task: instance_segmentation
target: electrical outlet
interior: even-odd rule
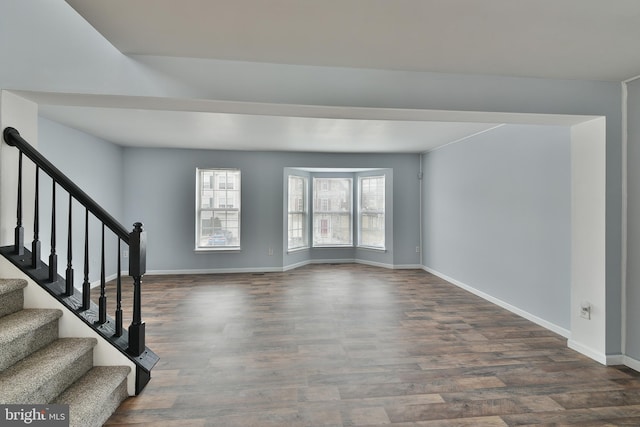
[[[127,250],[124,250],[122,253],[123,258],[128,258],[129,253],[128,252]]]
[[[580,317],[584,318],[585,319],[590,320],[591,314],[591,304],[588,302],[583,302],[581,303],[580,312]]]
[[[415,249],[416,253],[419,253],[420,251],[420,247],[418,246],[417,245]]]
[[[268,250],[268,256],[272,256],[274,255],[274,251],[272,247],[271,246]]]

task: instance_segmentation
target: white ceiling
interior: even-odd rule
[[[83,107],[46,107],[40,107],[44,116],[124,146],[151,147],[175,147],[229,150],[342,152],[368,152],[372,153],[395,152],[422,152],[493,128],[497,124],[448,122],[335,119],[179,111],[169,111]],[[125,133],[122,127],[124,123],[127,127]]]
[[[640,55],[635,54],[640,36],[640,0],[236,0],[232,1],[212,0],[65,0],[119,50],[126,54],[189,57],[291,64],[559,78],[622,81],[640,72]],[[22,93],[39,104],[41,115],[122,145],[221,149],[353,152],[422,152],[483,132],[502,123],[574,124],[586,118],[570,117],[557,118],[510,115],[412,110],[364,109],[236,103],[202,100],[151,99],[120,96],[84,96],[36,93]]]
[[[205,149],[271,151],[402,153],[424,152],[489,130],[506,123],[570,126],[591,119],[586,116],[473,112],[430,110],[311,106],[305,105],[270,104],[207,100],[75,94],[62,94],[22,91],[14,92],[37,103],[41,114],[50,119],[124,146],[200,148]]]
[[[124,54],[134,54],[192,57],[293,64],[519,76],[620,81],[636,76],[640,71],[640,56],[637,52],[640,39],[640,0],[256,0],[65,0]]]

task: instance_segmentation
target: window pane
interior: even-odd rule
[[[288,249],[294,249],[308,247],[307,238],[308,235],[307,230],[308,214],[306,206],[307,178],[303,177],[290,175],[288,178]]]
[[[337,246],[352,245],[353,241],[352,220],[352,183],[350,178],[314,178],[314,190],[313,239],[314,246]]]
[[[384,248],[385,244],[384,221],[384,214],[373,214],[363,213],[361,217],[360,241],[360,245],[367,246]]]
[[[342,214],[338,213],[318,213],[314,215],[314,246],[331,246],[352,245],[351,226],[351,213],[346,213]]]
[[[377,177],[361,177],[359,180],[360,187],[359,202],[359,245],[378,248],[385,248],[385,176],[379,176]]]
[[[240,202],[241,198],[240,183],[240,170],[214,169],[198,169],[199,178],[197,222],[197,237],[196,242],[198,248],[240,248]]]
[[[303,210],[303,203],[305,195],[305,178],[301,177],[293,176],[289,176],[289,211],[299,211]]]

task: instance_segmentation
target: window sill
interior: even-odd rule
[[[241,251],[241,247],[222,247],[220,248],[196,248],[195,247],[194,252],[198,254],[215,253],[219,253],[223,252],[228,253],[237,253]]]
[[[386,253],[387,252],[386,248],[382,248],[366,246],[356,246],[356,249],[361,250],[365,250],[369,251]]]
[[[291,249],[287,250],[287,254],[290,254],[300,252],[307,251],[310,249],[307,245],[306,247],[303,247]]]

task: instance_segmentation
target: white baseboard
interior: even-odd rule
[[[570,331],[553,323],[538,317],[528,312],[492,296],[477,289],[441,273],[426,266],[422,266],[422,269],[443,279],[453,284],[505,309],[524,318],[533,322],[566,338],[569,338],[571,334]]]
[[[233,268],[197,269],[165,270],[151,270],[147,271],[146,275],[203,274],[216,274],[239,273],[257,273],[280,272],[288,271],[311,264],[337,264],[356,263],[384,268],[391,269],[421,269],[422,265],[410,264],[396,265],[365,260],[357,259],[311,259],[279,267]],[[99,280],[92,285],[99,286]],[[114,274],[113,278],[117,277]]]
[[[303,267],[310,264],[311,263],[310,260],[305,260],[300,262],[283,266],[282,271],[284,272]]]
[[[148,275],[171,275],[194,274],[198,275],[205,274],[219,274],[242,273],[259,273],[278,272],[282,272],[284,268],[274,267],[256,267],[254,268],[227,268],[205,269],[192,269],[170,270],[150,270],[145,273]]]
[[[617,354],[613,355],[606,355],[606,366],[618,366],[623,365],[632,369],[636,371],[640,372],[640,361],[632,358],[626,355],[621,354]]]
[[[622,364],[636,371],[640,372],[640,361],[639,361],[628,356],[623,356],[623,362]]]
[[[344,259],[340,258],[342,259],[311,259],[308,261],[312,264],[335,264],[352,263],[356,263],[356,259]]]
[[[415,269],[422,270],[423,268],[424,267],[420,264],[397,264],[399,265],[394,265],[393,268],[396,269],[400,270],[403,269]]]
[[[398,264],[398,265],[359,259],[317,259],[313,260],[307,260],[294,264],[283,267],[283,271],[287,271],[296,268],[311,264],[330,264],[353,263],[361,264],[390,269],[422,269],[422,265],[418,264]]]
[[[625,356],[621,354],[617,354],[613,355],[606,355],[606,365],[609,366],[614,366],[625,365]]]
[[[607,355],[593,349],[570,339],[567,342],[567,346],[571,349],[576,351],[604,365],[609,365],[607,358]]]
[[[100,279],[90,283],[90,288],[92,289],[100,286],[101,282],[101,280]],[[108,282],[117,278],[117,273],[114,273],[110,275],[105,277],[105,282]]]
[[[390,269],[395,269],[394,265],[390,264],[382,263],[373,261],[356,259],[355,263],[372,266]]]

